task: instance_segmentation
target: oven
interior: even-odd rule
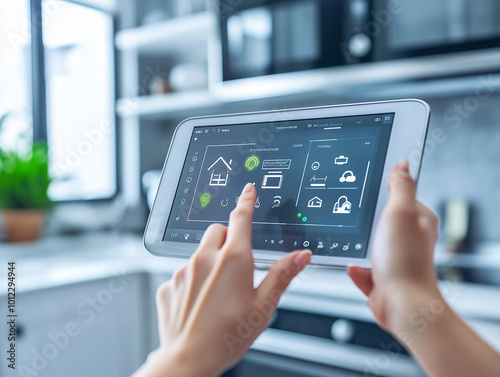
[[[378,327],[374,322],[365,303],[349,300],[323,300],[313,296],[306,296],[295,297],[288,295],[277,311],[268,329],[260,336],[240,363],[226,373],[221,377],[282,377],[349,377],[372,376],[403,377],[421,377],[426,376],[400,344],[390,335]]]

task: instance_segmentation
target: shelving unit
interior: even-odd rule
[[[120,100],[117,106],[118,115],[124,118],[131,117],[145,117],[149,116],[158,117],[162,117],[175,116],[176,114],[185,112],[192,109],[197,109],[216,105],[220,103],[210,93],[207,89],[201,89],[182,92],[131,98]]]
[[[169,20],[157,24],[142,26],[121,31],[116,35],[116,45],[119,51],[133,51],[139,54],[162,55],[168,54],[183,57],[191,57],[195,54],[199,54],[206,53],[207,41],[208,36],[215,30],[216,20],[215,15],[209,12],[205,12],[177,19]]]

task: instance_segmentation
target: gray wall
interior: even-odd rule
[[[471,239],[478,241],[500,241],[500,94],[486,99],[482,99],[475,95],[465,96],[449,99],[427,100],[432,108],[431,124],[421,174],[418,195],[422,202],[442,214],[442,207],[447,200],[455,198],[465,199],[471,203],[473,210]]]

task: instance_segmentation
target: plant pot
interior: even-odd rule
[[[3,224],[6,235],[7,241],[12,242],[29,242],[37,240],[39,238],[43,225],[44,225],[45,215],[44,211],[40,210],[5,210],[3,213]]]

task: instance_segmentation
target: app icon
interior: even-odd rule
[[[356,177],[353,172],[349,170],[349,171],[344,172],[342,176],[340,177],[339,181],[342,183],[352,183],[356,181]]]
[[[225,159],[221,156],[206,170],[211,171],[211,174],[209,184],[211,186],[227,186],[228,181],[229,173],[232,169],[231,167],[232,159],[227,163]]]
[[[342,248],[343,251],[348,251],[350,248],[350,243],[346,243],[348,244],[345,244]]]
[[[319,241],[318,244],[317,248],[319,249],[323,249],[324,247],[324,245],[322,241]]]
[[[260,208],[261,204],[260,202],[260,198],[258,196],[257,198],[254,206],[256,209]]]
[[[258,156],[254,155],[249,157],[248,157],[245,162],[245,167],[248,171],[252,171],[256,169],[260,164],[260,160]]]
[[[336,157],[334,161],[335,165],[344,165],[348,163],[348,157],[342,155],[338,157]]]
[[[273,200],[273,203],[272,208],[279,208],[281,204],[281,201],[282,197],[280,196],[275,196]]]
[[[330,248],[331,250],[336,249],[339,247],[339,244],[335,242],[334,242]]]
[[[358,243],[355,245],[355,249],[359,251],[360,250],[364,247],[363,246],[361,243]]]
[[[227,207],[229,203],[229,200],[227,199],[223,199],[221,202],[221,207]]]
[[[333,213],[340,214],[350,214],[351,212],[352,204],[347,200],[349,199],[345,196],[341,196],[335,204],[333,209]]]
[[[263,189],[280,189],[282,186],[283,179],[283,175],[281,174],[271,174],[267,175],[264,175],[263,181],[261,187]]]
[[[283,170],[290,169],[292,159],[273,159],[271,160],[264,160],[262,165],[262,169],[265,170],[279,170],[279,169]]]
[[[321,208],[322,206],[322,204],[323,200],[316,196],[309,200],[308,205],[309,208]]]
[[[187,241],[190,237],[190,235],[186,233],[185,235],[184,233],[184,239]]]
[[[312,175],[314,176],[310,179],[310,186],[313,187],[324,187],[326,186],[327,176],[321,177],[316,177],[316,175]]]
[[[200,202],[203,208],[205,208],[209,203],[211,198],[209,194],[207,192],[200,197]]]
[[[303,243],[303,247],[308,247],[310,245],[309,241],[304,241]]]
[[[312,170],[316,171],[317,170],[320,168],[320,163],[317,161],[315,161],[311,166]]]

